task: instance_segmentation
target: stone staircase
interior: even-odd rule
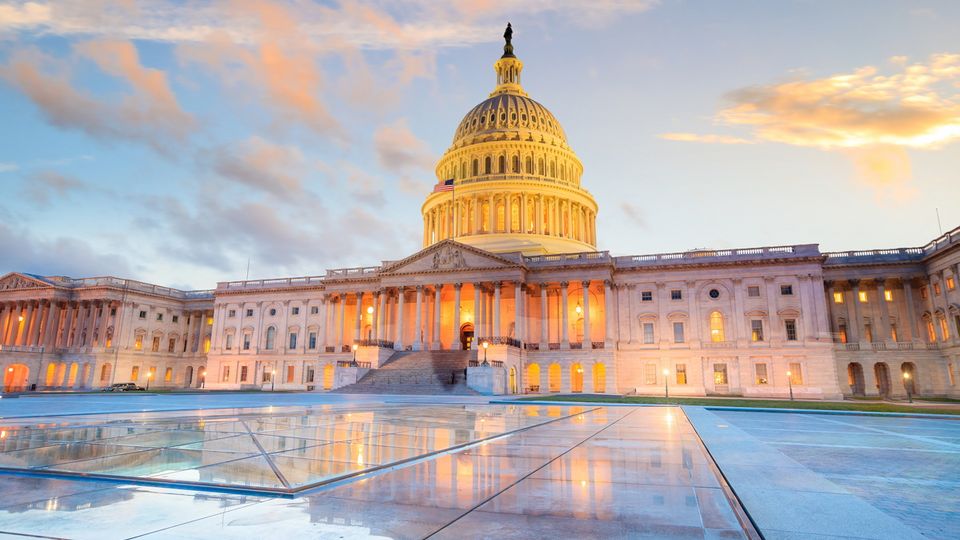
[[[411,352],[395,352],[379,369],[372,369],[356,383],[332,390],[336,393],[367,394],[422,394],[445,395],[478,395],[478,393],[466,386],[465,371],[470,360],[476,359],[476,351],[413,351]]]

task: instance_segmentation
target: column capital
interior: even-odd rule
[[[416,290],[418,293],[422,293],[424,286],[422,285],[418,285],[416,286]]]
[[[857,288],[859,287],[860,279],[848,279],[848,282],[851,287]]]
[[[590,280],[582,280],[581,283],[582,287],[587,288],[591,285],[592,281]]]
[[[476,289],[478,289],[482,290],[483,288],[483,283],[481,282],[474,282],[473,285]]]
[[[435,284],[434,287],[437,292],[439,292],[442,290],[443,286],[443,284]]]
[[[455,290],[459,291],[462,287],[463,283],[459,282],[455,282],[453,285]]]
[[[568,287],[569,283],[568,281],[561,281],[560,284],[561,287],[565,289]]]
[[[498,290],[501,289],[502,285],[503,282],[498,280],[499,281],[494,281],[493,284],[494,288]]]
[[[887,279],[883,277],[874,277],[873,280],[876,286],[881,287],[885,287]]]
[[[694,280],[688,280],[684,282],[687,287],[690,288],[694,288],[696,285],[696,281]],[[769,278],[770,281],[774,278]]]
[[[834,287],[835,281],[833,280],[824,280],[824,286],[828,288],[830,288]]]
[[[543,290],[544,290],[548,289],[549,285],[545,282],[542,282],[537,285]]]

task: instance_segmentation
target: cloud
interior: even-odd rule
[[[84,277],[108,275],[130,276],[131,269],[126,259],[120,255],[99,252],[95,246],[87,241],[69,237],[60,237],[49,239],[36,237],[29,229],[15,229],[8,223],[0,222],[0,270],[29,272],[44,275],[65,275],[73,277]]]
[[[373,138],[377,159],[380,166],[389,171],[399,174],[404,172],[430,170],[433,166],[435,159],[426,142],[417,137],[409,128],[405,118],[401,118],[391,124],[384,125],[377,129]]]
[[[667,140],[685,142],[696,142],[716,144],[754,144],[754,141],[748,140],[740,137],[710,134],[703,135],[693,133],[677,132],[661,134],[659,137]]]
[[[27,2],[19,6],[15,5],[0,5],[0,30],[5,29],[11,30],[35,28],[39,26],[49,24],[52,18],[52,11],[50,6],[32,2]]]
[[[631,221],[637,227],[642,229],[647,227],[647,223],[642,210],[637,206],[628,202],[622,202],[620,206],[621,210],[630,222]]]
[[[852,161],[857,179],[862,183],[874,189],[875,194],[881,202],[894,203],[915,196],[918,191],[911,185],[912,175],[911,162],[906,150],[902,147],[890,145],[874,145],[870,146],[843,150]]]
[[[49,204],[54,197],[65,198],[71,193],[86,189],[86,184],[79,180],[54,171],[37,171],[28,177],[23,190],[24,195],[38,205],[45,206]]]
[[[210,161],[209,165],[213,170],[226,179],[281,197],[295,197],[301,195],[303,186],[298,176],[304,173],[305,158],[298,147],[274,144],[254,135],[241,143],[221,146],[200,159]]]
[[[118,99],[114,96],[95,97],[73,85],[71,72],[66,63],[33,49],[19,50],[11,54],[8,63],[0,68],[0,76],[25,95],[36,105],[50,124],[67,129],[76,129],[100,139],[143,142],[162,152],[168,152],[172,143],[185,138],[195,127],[192,117],[179,108],[162,71],[141,67],[135,48],[131,44],[80,44],[78,50],[94,59],[107,73],[125,81],[133,90]],[[123,58],[110,58],[115,53]]]
[[[14,163],[6,162],[0,162],[0,173],[17,171],[20,168],[18,164]]]

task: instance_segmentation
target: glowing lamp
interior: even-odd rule
[[[366,310],[367,314],[373,315],[374,309],[372,306],[368,306],[368,307]]]

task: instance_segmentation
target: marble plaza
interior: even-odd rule
[[[438,182],[421,207],[423,250],[369,267],[330,269],[321,275],[221,282],[212,290],[184,291],[112,276],[72,278],[12,272],[0,278],[0,363],[5,391],[88,389],[129,382],[154,388],[267,389],[330,392],[504,394],[565,392],[657,394],[667,384],[675,395],[730,395],[835,399],[845,396],[960,396],[960,227],[917,247],[823,253],[815,243],[619,256],[597,250],[596,219],[600,206],[586,188],[584,169],[557,118],[521,86],[522,63],[509,40],[494,65],[495,84],[489,96],[465,115],[435,170]]]

